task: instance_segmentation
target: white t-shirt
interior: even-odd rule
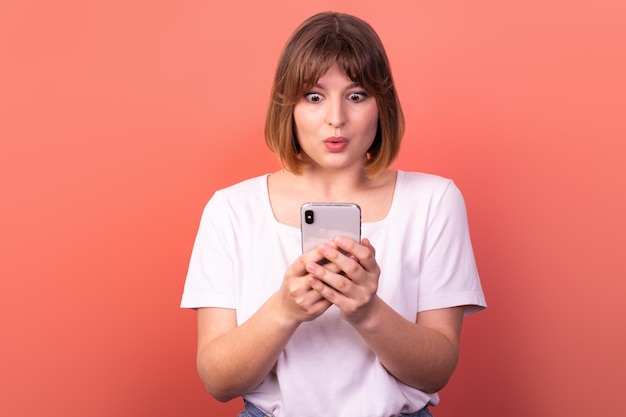
[[[414,321],[419,311],[465,305],[467,314],[486,306],[474,259],[463,196],[451,180],[428,174],[399,171],[390,212],[382,221],[362,223],[362,237],[368,238],[376,249],[376,258],[381,270],[377,295],[409,321]],[[400,382],[390,375],[355,330],[340,317],[338,309],[333,306],[314,321],[302,323],[281,354],[274,369],[260,385],[244,395],[246,399],[277,417],[291,416],[378,417],[414,412],[428,404],[437,405],[438,394],[428,394]],[[300,229],[280,223],[274,217],[269,200],[266,174],[217,191],[205,207],[192,253],[181,305],[185,308],[218,307],[236,309],[238,324],[244,323],[280,286],[286,269],[301,253]]]

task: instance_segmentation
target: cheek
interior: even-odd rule
[[[368,133],[372,135],[375,135],[377,130],[379,118],[377,108],[374,108],[364,116],[362,122],[364,126],[367,126]]]
[[[310,119],[311,118],[309,112],[305,111],[300,106],[296,105],[293,112],[293,117],[294,131],[298,134],[307,130],[307,126],[309,126],[311,122]]]

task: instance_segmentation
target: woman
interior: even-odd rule
[[[198,371],[209,393],[222,402],[242,395],[246,408],[239,416],[352,416],[357,417],[430,416],[427,406],[438,404],[437,392],[446,385],[457,363],[463,315],[486,306],[474,261],[462,196],[450,180],[431,175],[388,169],[398,152],[404,128],[403,117],[384,48],[376,33],[366,22],[346,14],[327,12],[310,17],[297,29],[287,43],[279,61],[266,122],[266,144],[280,157],[284,170],[251,179],[216,192],[205,208],[192,254],[181,306],[198,310]],[[357,203],[362,209],[362,243],[341,236],[301,254],[299,206],[309,201]]]

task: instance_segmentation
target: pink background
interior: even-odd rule
[[[465,320],[460,366],[434,412],[438,416],[485,416],[489,417],[623,415],[626,366],[624,330],[625,304],[625,223],[626,7],[625,1],[368,1],[358,0],[303,2],[265,1],[21,1],[0,4],[0,384],[0,416],[235,416],[241,401],[219,404],[206,394],[195,372],[195,314],[178,308],[189,255],[203,205],[217,188],[279,168],[263,142],[264,115],[274,68],[285,39],[305,17],[329,9],[355,13],[374,25],[387,47],[407,119],[407,132],[396,168],[426,171],[453,178],[465,194],[475,251],[490,309]]]

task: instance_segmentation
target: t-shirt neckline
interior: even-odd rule
[[[387,223],[390,218],[392,218],[398,203],[399,190],[403,182],[404,175],[404,171],[396,170],[397,175],[395,181],[396,181],[392,197],[391,205],[385,217],[377,221],[363,222],[363,227],[378,227]],[[293,226],[280,222],[275,216],[270,202],[269,193],[268,178],[270,174],[268,173],[261,177],[260,178],[263,184],[263,199],[266,211],[274,223],[280,227],[292,230],[300,231],[300,226]]]

